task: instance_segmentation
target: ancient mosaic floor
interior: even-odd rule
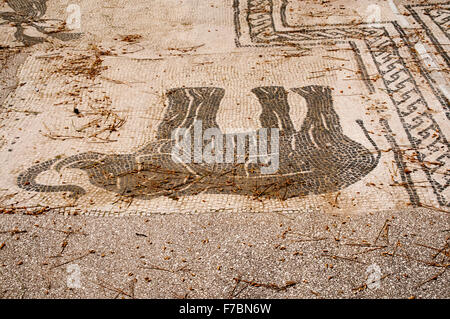
[[[135,0],[132,6],[121,0],[96,1],[7,0],[0,3],[1,112],[0,119],[0,153],[2,185],[0,189],[1,214],[120,216],[127,218],[137,215],[149,217],[170,214],[239,214],[258,213],[357,216],[424,209],[431,214],[438,214],[440,237],[448,235],[448,215],[450,203],[449,100],[450,95],[448,43],[449,39],[450,3],[443,1],[297,1],[291,0],[155,1]],[[258,132],[264,128],[280,129],[279,168],[275,174],[263,175],[260,167],[247,162],[240,164],[175,163],[170,156],[172,131],[191,126],[197,120],[203,121],[203,133],[209,128],[218,128],[226,136],[242,132]]]
[[[85,11],[82,23],[86,34],[62,31],[55,19],[61,16],[61,7],[44,6],[26,9],[24,0],[4,4],[2,42],[5,47],[29,46],[26,60],[17,71],[18,86],[4,99],[2,169],[5,203],[10,205],[59,207],[65,211],[93,214],[139,214],[180,212],[239,211],[296,211],[344,209],[348,211],[407,208],[420,206],[447,207],[449,203],[447,123],[448,117],[447,75],[429,68],[412,45],[416,42],[422,45],[421,34],[410,37],[397,21],[368,24],[331,17],[318,24],[308,20],[295,1],[237,1],[232,5],[211,6],[202,22],[191,15],[194,6],[181,6],[176,12],[159,19],[163,25],[144,27],[145,17],[130,25],[107,8],[102,21],[89,19],[96,2],[81,3]],[[190,120],[205,120],[204,128],[220,127],[223,133],[276,127],[282,129],[280,168],[273,176],[247,175],[242,165],[214,166],[197,165],[189,170],[173,163],[167,141],[172,130],[183,124],[183,111]],[[448,60],[445,48],[447,6],[408,6],[433,46],[435,63],[444,67]],[[19,22],[21,13],[36,15],[37,23]],[[189,118],[187,104],[194,93],[199,95],[190,112],[197,115]],[[149,8],[143,2],[128,10],[130,15]],[[330,105],[320,106],[322,99]],[[445,82],[437,81],[438,74]]]

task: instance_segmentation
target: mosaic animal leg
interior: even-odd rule
[[[257,97],[262,107],[262,112],[260,118],[261,126],[264,128],[278,128],[283,131],[288,135],[292,135],[295,131],[294,126],[290,117],[289,112],[290,109],[287,98],[287,93],[283,87],[269,86],[271,87],[259,87],[252,90],[252,91]]]
[[[193,138],[196,125],[201,126],[201,137],[208,128],[218,128],[216,118],[220,103],[225,93],[224,89],[211,87],[201,87],[197,88],[179,88],[168,91],[167,96],[169,104],[157,132],[157,140],[149,144],[137,153],[137,160],[143,169],[135,178],[147,193],[164,194],[176,197],[180,192],[200,192],[205,188],[194,182],[199,176],[208,175],[212,170],[211,166],[203,163],[195,163],[193,159],[190,164],[173,161],[172,154],[175,143],[171,135],[178,129],[187,129]],[[171,182],[166,182],[168,172],[170,172]],[[156,173],[153,167],[162,167]],[[191,151],[195,143],[191,139]]]
[[[280,160],[279,167],[277,171],[278,174],[287,174],[308,171],[309,167],[307,163],[302,160],[297,156],[298,160],[293,161],[292,158],[295,157],[298,152],[295,148],[295,139],[297,132],[290,116],[290,107],[288,101],[288,93],[283,87],[275,86],[269,87],[259,87],[252,90],[253,93],[257,96],[262,107],[262,112],[260,116],[260,120],[262,128],[277,128],[280,130],[279,135],[279,140],[278,151]]]
[[[333,102],[330,88],[321,86],[308,86],[301,88],[293,88],[292,91],[304,97],[307,103],[308,107],[307,115],[301,128],[301,133],[308,135],[313,138],[317,138],[321,142],[326,142],[336,134],[340,136],[343,135],[342,130],[338,116],[333,106]],[[325,143],[316,143],[318,147],[326,147]],[[311,140],[314,144],[317,141]]]
[[[327,148],[331,145],[337,145],[339,148],[345,144],[348,148],[353,148],[360,151],[368,151],[365,147],[346,136],[343,132],[339,117],[334,108],[331,90],[329,87],[315,86],[309,86],[301,88],[294,88],[292,91],[299,94],[305,98],[308,106],[308,110],[307,115],[300,132],[303,136],[312,137],[311,142],[314,142],[314,146],[321,148]],[[361,119],[356,122],[361,128],[365,136],[374,147],[376,151],[380,154],[379,149],[369,135]]]
[[[363,125],[361,120],[356,121],[360,125],[365,135],[378,152],[377,159],[373,156],[372,152],[361,144],[353,140],[344,134],[340,122],[339,117],[334,108],[331,92],[331,88],[319,86],[309,86],[292,90],[299,94],[305,98],[308,106],[308,112],[298,136],[298,140],[303,144],[298,145],[301,152],[301,156],[311,163],[317,183],[318,187],[316,191],[321,193],[338,189],[346,185],[349,185],[361,179],[378,165],[381,153]]]

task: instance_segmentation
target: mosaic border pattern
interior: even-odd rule
[[[449,31],[450,25],[450,2],[441,4],[411,5],[405,6],[406,8],[425,31],[430,40],[433,44],[446,63],[449,68],[450,66],[450,57],[445,49],[422,18],[421,19],[419,10],[421,10],[423,14],[427,15],[443,33],[450,41],[450,35]],[[439,6],[440,8],[435,7]]]
[[[447,39],[450,39],[450,36],[446,28],[448,29],[450,25],[450,2],[443,4],[411,5],[406,6],[406,9],[410,12],[412,16],[421,26],[430,40],[433,46],[446,64],[450,68],[450,58],[446,50],[423,19],[420,17],[419,10],[422,10],[422,14],[429,16],[430,20],[439,28]],[[439,86],[434,79],[432,79],[430,72],[425,71],[426,67],[420,60],[419,53],[415,50],[411,50],[415,60],[415,62],[422,66],[421,73],[426,79],[428,83],[432,88],[436,96],[445,110],[447,118],[450,120],[450,100],[448,99],[448,95],[444,94]],[[414,46],[401,29],[400,31],[406,44],[412,48]],[[437,9],[437,7],[444,8],[442,9]]]
[[[240,0],[234,0],[235,17],[236,43],[238,47],[255,46],[284,46],[298,43],[315,41],[346,40],[363,39],[382,78],[387,91],[396,109],[411,146],[417,151],[421,167],[431,186],[438,202],[442,206],[450,207],[450,199],[445,192],[450,185],[450,176],[443,176],[437,169],[450,166],[450,155],[449,144],[437,122],[432,115],[425,111],[429,108],[423,95],[400,53],[398,48],[386,26],[375,27],[366,25],[357,26],[351,25],[332,25],[325,27],[306,26],[299,29],[287,31],[278,31],[275,26],[272,0],[247,0],[246,22],[248,23],[250,42],[242,43],[241,39],[243,34],[240,22]],[[404,38],[404,32],[396,22],[390,22],[399,33]],[[425,164],[431,162],[440,164],[436,167],[430,167]],[[414,188],[413,181],[407,181],[410,187],[408,194]],[[414,198],[413,204],[418,202],[418,196],[413,194]],[[403,166],[397,161],[399,169]],[[441,134],[433,134],[437,131]]]

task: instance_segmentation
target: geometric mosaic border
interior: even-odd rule
[[[443,4],[432,4],[410,5],[405,6],[412,16],[421,26],[436,52],[442,59],[440,62],[445,64],[450,68],[450,58],[447,51],[444,47],[444,43],[448,43],[450,36],[449,30],[450,26],[450,2]],[[443,93],[441,88],[432,79],[429,73],[421,71],[422,73],[427,79],[428,83],[432,86],[442,105],[446,110],[447,117],[450,121],[450,102],[448,96],[448,87],[446,88],[447,94]],[[418,55],[414,49],[412,53]]]
[[[450,26],[450,2],[438,5],[436,4],[407,5],[406,8],[425,31],[428,36],[440,55],[442,56],[448,67],[450,67],[450,58],[447,52],[440,41],[421,17],[421,15],[426,15],[440,30],[447,40],[450,40],[450,34],[449,30]]]
[[[350,41],[363,40],[382,78],[386,89],[395,107],[412,148],[416,151],[421,168],[425,174],[432,188],[438,202],[442,206],[450,207],[450,176],[441,173],[443,168],[445,172],[450,170],[450,153],[448,141],[435,118],[427,111],[429,107],[420,88],[401,55],[398,47],[393,39],[393,35],[402,37],[406,41],[405,34],[399,25],[394,22],[382,23],[374,25],[357,25],[301,26],[294,28],[287,26],[282,10],[283,6],[278,3],[280,11],[279,15],[274,15],[274,2],[270,0],[234,0],[236,44],[239,47],[265,47],[315,45],[329,41]],[[408,190],[413,205],[417,206],[420,202],[415,194],[413,181],[404,175],[402,179],[407,180]],[[397,164],[401,169],[404,165],[397,157]],[[440,98],[432,88],[437,98]],[[393,136],[387,139],[392,141]]]

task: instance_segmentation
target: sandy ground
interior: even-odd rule
[[[151,217],[129,217],[111,218],[72,216],[63,216],[47,213],[37,216],[1,215],[0,243],[2,247],[0,253],[0,296],[4,298],[449,298],[448,246],[449,226],[447,213],[418,209],[394,213],[388,212],[369,213],[358,216],[335,216],[317,213],[303,214],[251,214],[155,215]],[[379,273],[379,285],[366,284]]]

